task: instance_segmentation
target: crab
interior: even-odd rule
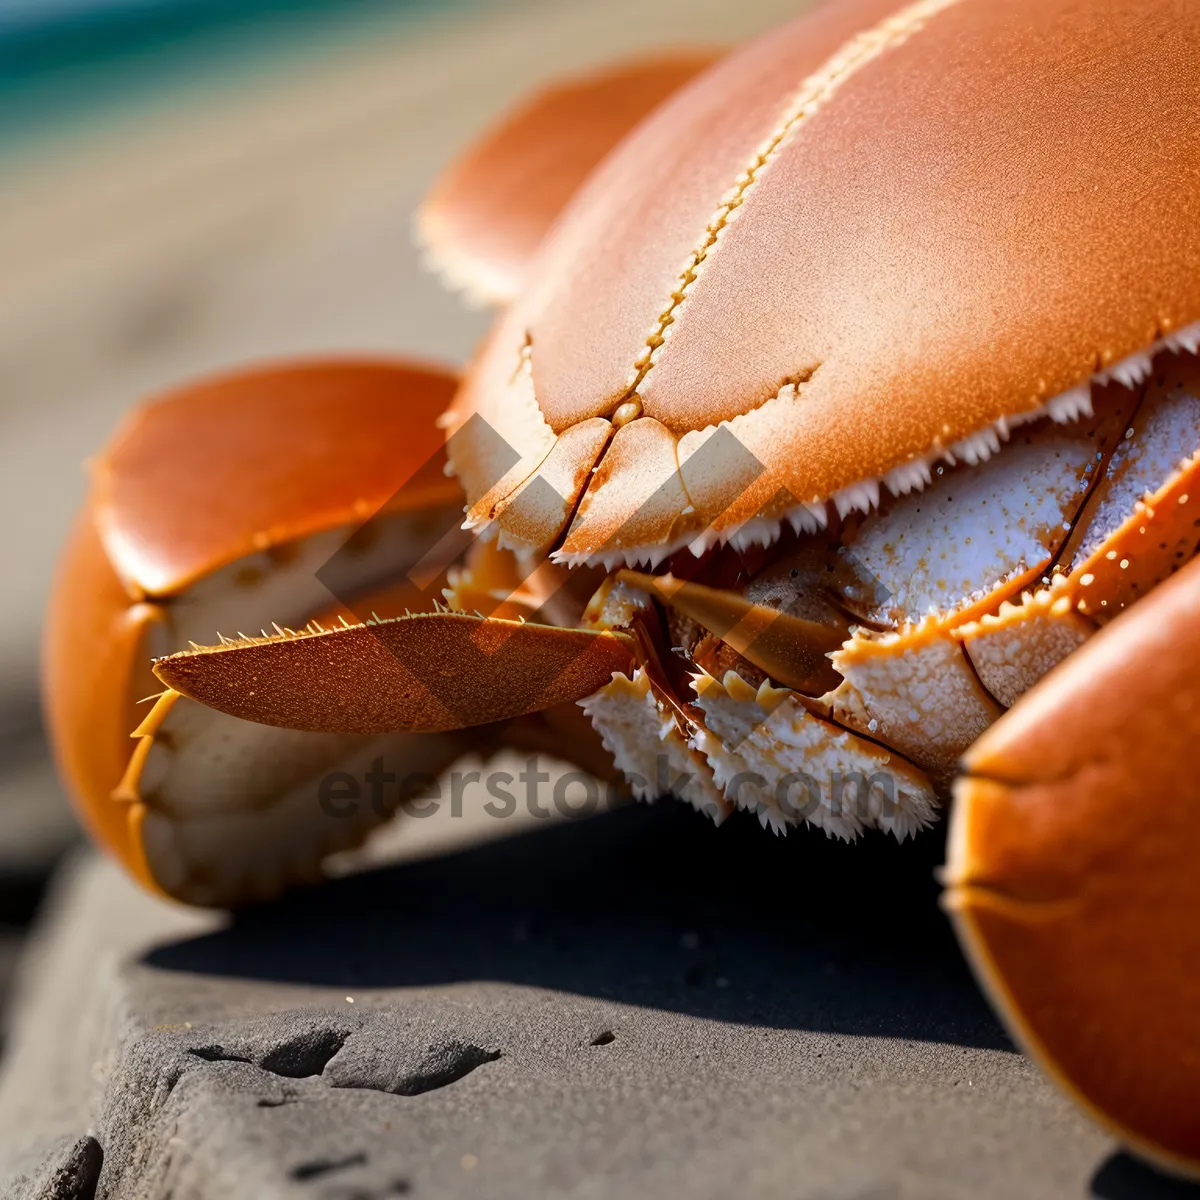
[[[432,262],[450,281],[502,310],[465,378],[423,363],[355,360],[291,363],[207,381],[137,410],[94,464],[91,494],[66,550],[46,626],[48,722],[65,778],[92,833],[149,888],[193,904],[240,905],[313,877],[469,749],[551,750],[649,800],[670,791],[718,822],[743,808],[776,834],[807,824],[838,838],[915,837],[950,813],[944,901],[981,983],[1016,1039],[1074,1099],[1136,1151],[1179,1172],[1200,1170],[1200,905],[1194,758],[1200,727],[1200,187],[1200,29],[1184,0],[851,1],[827,6],[728,54],[692,51],[629,63],[543,92],[506,118],[446,173],[418,216]],[[385,760],[405,773],[388,797],[337,807],[317,803],[318,780],[353,778]]]

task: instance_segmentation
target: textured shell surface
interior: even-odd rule
[[[682,546],[767,544],[784,529],[820,529],[832,503],[839,516],[925,486],[938,463],[983,460],[1022,422],[1086,414],[1089,384],[1140,383],[1156,350],[1192,346],[1200,307],[1200,247],[1192,235],[1200,199],[1192,182],[1200,158],[1200,28],[1184,0],[1114,0],[1095,6],[1064,0],[852,0],[820,8],[723,59],[656,111],[593,174],[542,247],[522,295],[500,319],[454,404],[450,455],[479,526],[495,520],[502,543],[550,551],[565,563],[654,564]],[[552,509],[504,511],[510,495],[546,480],[563,501]]]

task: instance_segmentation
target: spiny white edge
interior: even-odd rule
[[[666,559],[688,545],[690,540],[690,535],[656,545],[588,553],[557,550],[551,554],[551,561],[571,567],[602,565],[610,572],[621,567],[636,569],[647,567],[654,569]]]
[[[1161,346],[1175,353],[1182,351],[1195,356],[1200,354],[1200,322],[1196,322],[1172,333],[1167,334],[1156,346]],[[1153,348],[1151,354],[1156,353]]]
[[[1002,601],[995,613],[988,613],[975,620],[951,629],[950,636],[961,641],[966,641],[983,633],[998,631],[1010,627],[1013,623],[1045,615],[1056,617],[1064,616],[1072,611],[1072,596],[1065,590],[1068,581],[1067,576],[1058,576],[1052,584],[1034,591],[1024,590],[1018,598]]]
[[[488,277],[486,269],[466,256],[456,252],[447,244],[441,242],[425,227],[430,217],[420,210],[412,224],[412,237],[422,268],[438,279],[447,290],[457,295],[466,308],[478,311],[509,303],[513,299],[511,289]]]
[[[836,492],[831,499],[841,519],[853,511],[869,512],[878,506],[880,493],[880,482],[877,478],[864,481]]]
[[[644,802],[652,802],[662,795],[657,758],[652,771],[637,758],[639,732],[661,747],[668,760],[668,779],[675,779],[681,772],[691,777],[685,791],[677,796],[719,825],[733,809],[713,779],[707,759],[684,740],[671,715],[665,711],[650,686],[649,677],[644,667],[638,666],[632,678],[615,671],[609,683],[591,695],[577,702],[591,721],[603,744],[626,779],[635,797]],[[622,723],[636,731],[632,737],[623,732]],[[639,707],[645,716],[636,717]],[[646,749],[644,737],[640,749]]]
[[[1200,355],[1200,322],[1195,322],[1163,336],[1146,349],[1128,356],[1100,372],[1093,375],[1091,381],[1098,386],[1103,386],[1116,381],[1132,391],[1147,380],[1152,372],[1153,358],[1163,351],[1177,353],[1182,351],[1194,355]]]
[[[828,498],[842,518],[854,511],[869,512],[878,505],[881,485],[896,497],[922,490],[932,482],[934,469],[940,464],[954,466],[961,462],[974,466],[986,461],[1000,450],[1015,428],[1046,418],[1062,426],[1094,415],[1090,388],[1115,381],[1133,390],[1149,376],[1154,356],[1164,351],[1200,354],[1200,322],[1195,322],[1163,337],[1148,347],[1091,376],[1089,380],[1048,400],[1045,404],[1026,412],[1006,416],[946,448],[938,448],[898,466],[883,475],[855,483]],[[797,533],[816,532],[826,527],[827,521],[823,504],[810,500],[788,510],[778,518],[756,517],[719,532],[711,529],[655,547],[641,546],[591,553],[553,554],[554,560],[570,567],[600,565],[610,571],[620,567],[656,566],[686,545],[697,558],[715,546],[731,545],[738,550],[771,546],[782,534],[785,521]]]
[[[486,543],[494,541],[497,537],[499,529],[498,523],[487,517],[482,516],[476,517],[467,516],[459,526],[463,531],[475,533],[479,541]]]
[[[740,551],[757,547],[768,548],[780,535],[780,521],[762,517],[755,517],[739,525],[728,538],[728,544]],[[827,527],[828,518],[825,506],[806,503],[786,512],[780,520],[787,522],[796,534],[820,532]],[[698,539],[693,538],[689,545],[695,557],[700,557],[709,546],[702,544],[697,548],[697,542],[703,543],[708,531]]]
[[[786,759],[789,753],[802,749],[802,729],[815,736],[823,729],[833,752],[855,747],[861,741],[856,734],[833,722],[815,717],[798,704],[793,693],[764,682],[757,690],[734,671],[727,671],[720,682],[701,669],[690,677],[699,707],[704,708],[704,696],[718,699],[722,694],[736,706],[724,715],[731,723],[723,735],[708,728],[706,722],[699,722],[692,744],[707,757],[718,786],[734,788],[733,802],[755,813],[762,827],[783,836],[796,821],[774,803],[771,794],[746,795],[745,768],[752,763],[744,754],[750,754],[764,780],[776,754]],[[804,822],[825,830],[827,836],[853,841],[867,828],[880,828],[902,841],[936,821],[937,807],[931,790],[919,786],[899,793],[905,802],[892,812],[876,796],[867,813],[836,812],[822,789],[821,805],[814,811],[803,815]],[[915,778],[925,778],[914,768]]]
[[[881,484],[896,497],[922,490],[932,482],[934,469],[941,461],[954,467],[960,459],[973,466],[988,460],[1009,439],[1012,429],[1046,417],[1060,425],[1093,415],[1089,387],[1086,383],[1029,412],[1001,418],[988,427],[950,446],[902,464],[882,477],[870,478],[835,492],[829,499],[842,519],[854,510],[866,513],[878,506]],[[648,565],[653,568],[686,546],[698,558],[715,546],[731,545],[737,550],[771,546],[782,534],[785,521],[796,534],[819,532],[828,526],[827,508],[817,501],[807,501],[788,509],[778,519],[759,516],[718,532],[710,527],[698,535],[687,535],[657,546],[640,546],[589,553],[556,551],[551,557],[556,562],[572,567],[601,565],[609,572],[620,567],[637,568]]]
[[[700,557],[718,541],[718,537],[710,528],[698,536],[689,533],[658,545],[593,552],[575,552],[555,551],[551,556],[552,561],[570,567],[602,565],[609,572],[622,567],[637,569],[648,566],[653,569],[681,550],[689,548],[695,557]],[[758,547],[767,548],[776,541],[782,532],[781,522],[786,522],[797,534],[818,532],[826,528],[828,519],[824,506],[806,503],[787,511],[779,518],[754,517],[719,536],[719,545],[729,544],[740,551]]]

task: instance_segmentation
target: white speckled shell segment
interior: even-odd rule
[[[1179,387],[1151,390],[1135,416],[1107,466],[1104,477],[1097,491],[1096,503],[1089,515],[1087,533],[1075,558],[1080,563],[1113,536],[1141,500],[1159,489],[1180,466],[1183,459],[1200,449],[1200,397]]]
[[[1025,594],[1019,603],[1003,603],[996,614],[957,629],[954,635],[962,644],[980,681],[992,696],[1006,708],[1011,707],[1042,678],[1083,644],[1094,632],[1094,625],[1074,610],[1069,595],[1044,590],[1034,594]]]
[[[882,636],[859,630],[832,659],[845,682],[825,700],[835,720],[896,748],[923,768],[936,782],[945,783],[953,776],[958,759],[972,742],[1001,715],[1001,709],[981,684],[964,655],[961,644],[951,637],[945,624],[932,617],[923,624]]]
[[[818,717],[801,704],[794,694],[765,684],[756,690],[731,671],[721,681],[707,675],[694,676],[696,703],[704,718],[694,742],[710,763],[716,781],[731,802],[756,814],[761,824],[779,834],[798,824],[810,824],[835,837],[851,841],[867,829],[882,829],[902,840],[935,821],[938,804],[929,778],[900,756]]]
[[[732,811],[704,758],[687,745],[672,716],[664,711],[654,696],[647,671],[640,667],[631,679],[619,673],[602,689],[580,703],[638,800],[651,801],[668,794],[676,795],[718,824]]]
[[[930,487],[896,499],[885,511],[868,516],[846,540],[849,560],[891,595],[875,612],[860,614],[868,620],[890,624],[921,621],[926,615],[962,611],[981,603],[990,608],[1046,571],[1066,541],[1099,468],[1124,429],[1137,398],[1120,390],[1103,398],[1092,415],[1068,427],[1047,423],[1020,428],[1001,452],[958,467],[936,466]]]

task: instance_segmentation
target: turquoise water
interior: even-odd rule
[[[303,53],[343,37],[358,36],[369,22],[394,21],[462,5],[470,0],[0,0],[0,147],[103,112],[121,104],[149,104],[171,88],[201,84],[218,72],[251,70],[264,56]]]

